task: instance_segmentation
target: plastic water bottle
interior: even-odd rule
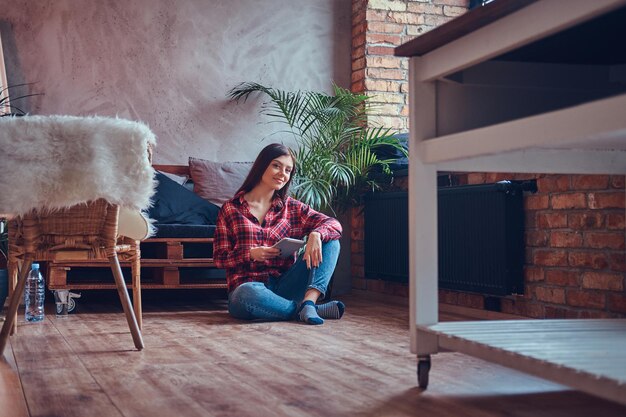
[[[26,286],[24,294],[25,300],[25,319],[29,322],[35,322],[42,321],[44,317],[45,281],[39,269],[39,264],[33,263],[27,278]]]

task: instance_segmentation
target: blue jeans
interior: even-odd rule
[[[239,286],[229,294],[229,303],[228,307],[230,315],[238,319],[251,320],[257,319],[267,321],[291,320],[295,318],[298,306],[304,298],[305,292],[309,289],[316,289],[321,292],[321,299],[325,294],[335,268],[340,250],[339,240],[332,240],[322,244],[322,263],[316,268],[307,269],[305,262],[300,255],[292,267],[279,277],[270,278],[267,284],[259,282],[248,282]]]

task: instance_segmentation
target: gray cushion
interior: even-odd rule
[[[189,164],[190,172],[194,185],[194,192],[199,196],[218,206],[231,199],[242,184],[250,170],[253,162],[215,162],[197,158],[189,157]]]

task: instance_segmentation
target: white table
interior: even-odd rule
[[[455,350],[552,380],[626,405],[626,320],[535,320],[438,323],[436,171],[569,173],[576,174],[626,174],[626,51],[621,38],[612,39],[615,20],[626,26],[625,0],[498,0],[481,8],[476,9],[396,49],[396,56],[410,56],[410,127],[409,216],[411,351],[418,356],[418,382],[423,388],[427,387],[431,355],[442,349]],[[597,43],[597,50],[576,43],[590,39]],[[606,19],[598,25],[579,26],[599,17]],[[610,40],[615,47],[612,51],[599,47]],[[583,29],[591,31],[587,38],[576,37]],[[509,53],[507,60],[493,58]]]

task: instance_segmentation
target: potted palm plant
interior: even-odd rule
[[[390,146],[406,156],[406,151],[390,129],[382,127],[368,127],[367,118],[372,109],[365,94],[357,94],[333,84],[333,95],[311,91],[300,91],[290,92],[264,86],[259,83],[240,83],[228,92],[228,97],[234,101],[247,100],[252,93],[266,96],[269,100],[263,104],[261,112],[273,118],[279,119],[286,127],[285,131],[292,135],[297,145],[295,150],[298,164],[293,187],[294,197],[318,210],[343,210],[353,204],[358,204],[365,193],[377,190],[391,177],[390,165],[397,159],[379,157],[377,150]]]

